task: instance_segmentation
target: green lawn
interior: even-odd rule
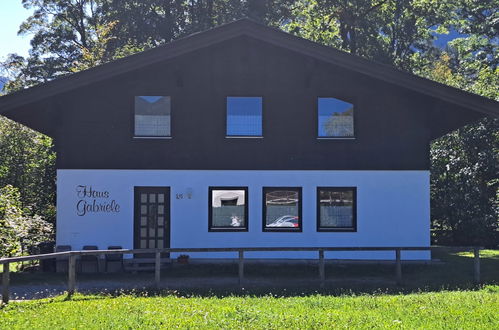
[[[384,294],[337,296],[316,295],[288,297],[265,296],[185,297],[174,295],[154,296],[150,297],[144,296],[123,295],[115,297],[105,296],[76,296],[71,300],[65,301],[63,297],[26,302],[13,303],[0,310],[0,329],[52,328],[84,328],[88,329],[125,328],[253,328],[260,329],[303,328],[421,328],[430,329],[447,328],[493,329],[499,327],[499,286],[488,286],[476,291],[446,291],[440,292],[390,295]]]
[[[394,265],[344,265],[333,263],[325,267],[329,282],[323,290],[319,288],[317,280],[317,267],[313,265],[279,266],[248,265],[245,269],[246,277],[254,282],[260,279],[281,279],[272,285],[241,288],[229,285],[215,289],[194,287],[178,291],[164,290],[160,292],[144,291],[133,293],[126,291],[115,292],[111,295],[77,295],[68,301],[65,296],[48,299],[12,303],[0,309],[0,329],[53,328],[166,328],[174,327],[189,328],[329,328],[333,327],[346,328],[466,328],[499,329],[499,250],[482,251],[481,268],[484,287],[473,284],[473,254],[442,249],[435,252],[432,258],[441,259],[441,263],[428,265],[408,264],[403,266],[403,286],[397,286],[394,281]],[[202,278],[207,280],[225,276],[231,278],[237,276],[237,265],[191,265],[175,266],[161,274],[164,283],[177,279]],[[12,274],[12,283],[20,285],[30,283],[65,283],[67,274],[27,273],[17,272]],[[152,273],[126,274],[80,274],[76,277],[83,282],[87,280],[127,280],[131,282],[142,279],[152,280]],[[291,287],[289,283],[303,278],[302,286]]]

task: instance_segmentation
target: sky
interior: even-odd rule
[[[437,47],[444,48],[448,42],[453,40],[453,39],[465,37],[467,36],[454,30],[450,30],[448,34],[436,34],[434,35],[438,37],[437,38],[434,42],[434,43]]]
[[[25,36],[18,36],[17,32],[21,23],[28,17],[30,16],[31,11],[25,9],[22,5],[20,0],[0,0],[0,61],[4,60],[9,53],[17,53],[24,56],[28,55],[30,37],[29,35]]]

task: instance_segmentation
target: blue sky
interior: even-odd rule
[[[453,39],[465,37],[467,36],[462,34],[454,30],[450,30],[448,34],[436,34],[434,35],[438,37],[437,38],[434,43],[437,47],[444,48],[448,42],[453,40]]]
[[[18,36],[17,32],[21,23],[28,17],[30,16],[31,11],[26,10],[22,5],[20,0],[0,0],[0,61],[5,59],[9,53],[17,53],[24,56],[28,54],[30,37],[29,35],[25,36]]]

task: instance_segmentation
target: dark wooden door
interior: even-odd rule
[[[170,187],[135,187],[135,191],[134,242],[134,248],[139,249],[143,249],[166,248],[170,247]]]

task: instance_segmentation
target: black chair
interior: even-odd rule
[[[42,242],[37,245],[37,250],[38,250],[36,254],[44,254],[53,253],[55,250],[55,242],[53,241],[45,241],[47,242]],[[43,272],[55,272],[56,270],[56,261],[55,257],[50,259],[44,259],[40,260],[40,270]]]
[[[83,273],[94,273],[99,271],[99,257],[96,255],[82,255],[80,258],[80,271]],[[93,245],[85,245],[82,249],[83,251],[98,250],[98,247]]]
[[[59,256],[61,257],[56,257],[56,272],[64,272],[64,273],[68,272],[69,266],[69,256]],[[71,251],[72,247],[69,245],[60,245],[55,247],[55,252],[64,252]]]
[[[105,271],[108,272],[119,272],[123,270],[123,254],[105,254]],[[108,250],[118,250],[123,248],[120,246],[110,246],[109,245]]]

